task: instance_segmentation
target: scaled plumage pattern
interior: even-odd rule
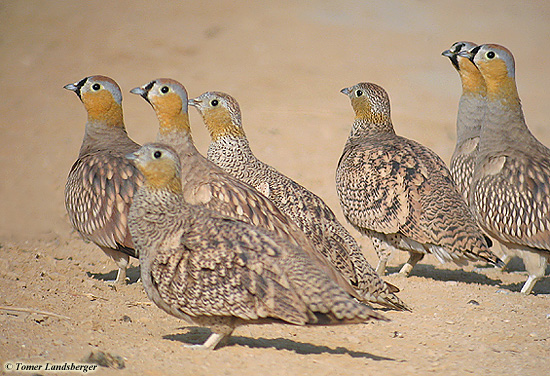
[[[228,94],[217,92],[207,92],[194,99],[189,100],[189,104],[195,107],[202,116],[211,137],[211,141],[207,155],[209,159],[228,173],[256,188],[272,201],[279,209],[293,220],[313,242],[317,251],[328,259],[350,282],[361,296],[367,301],[400,310],[408,309],[404,303],[394,294],[395,288],[386,284],[368,263],[355,239],[340,223],[333,212],[322,199],[307,189],[270,166],[257,159],[251,150],[242,125],[240,108],[236,100]]]
[[[148,144],[130,156],[145,176],[146,182],[138,191],[130,212],[130,228],[140,254],[141,278],[148,296],[155,304],[168,313],[197,325],[210,327],[213,332],[203,345],[195,345],[194,348],[213,349],[224,342],[238,325],[259,323],[284,322],[297,325],[316,324],[345,324],[385,318],[368,307],[354,300],[313,264],[310,258],[299,248],[271,233],[244,222],[215,213],[201,206],[188,205],[183,197],[180,159],[173,148],[159,144]]]
[[[483,120],[479,148],[470,193],[470,205],[483,229],[507,248],[521,251],[529,276],[521,291],[529,295],[538,280],[544,276],[547,263],[550,258],[550,150],[536,139],[526,125],[515,81],[515,63],[512,53],[504,47],[493,44],[485,44],[460,53],[460,56],[467,57],[476,65],[483,76],[487,87],[487,99],[486,114]]]
[[[467,261],[482,259],[495,264],[501,264],[500,260],[487,249],[486,240],[477,226],[464,199],[458,191],[444,162],[431,150],[412,140],[396,135],[391,121],[389,97],[384,89],[372,83],[361,83],[341,90],[351,101],[356,117],[338,165],[336,175],[337,189],[343,211],[349,222],[361,232],[371,238],[379,257],[377,272],[383,276],[388,258],[394,248],[409,251],[410,258],[400,271],[407,276],[414,266],[427,253],[433,254],[442,262],[451,261],[463,266]]]
[[[159,122],[159,132],[157,141],[172,146],[180,156],[182,169],[183,195],[186,201],[191,204],[202,205],[209,209],[227,216],[238,219],[270,231],[300,247],[315,260],[319,267],[324,271],[349,293],[357,298],[362,299],[347,281],[329,262],[316,252],[312,244],[304,233],[268,199],[251,186],[230,175],[200,154],[193,143],[189,121],[187,91],[181,83],[171,79],[156,79],[141,87],[132,89],[132,93],[140,95],[150,103],[155,111]]]
[[[74,91],[82,101],[88,115],[84,136],[78,158],[71,168],[65,188],[65,204],[71,223],[83,238],[96,244],[115,261],[119,268],[115,283],[124,283],[126,279],[126,270],[130,256],[138,258],[127,225],[128,212],[135,192],[142,183],[141,173],[125,158],[126,154],[138,150],[140,146],[128,137],[123,121],[122,104],[122,96],[119,86],[112,79],[102,76],[89,76],[76,83],[66,85],[65,89]]]

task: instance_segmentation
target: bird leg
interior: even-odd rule
[[[521,250],[520,255],[525,265],[526,269],[529,274],[528,278],[521,290],[521,293],[526,294],[530,294],[538,280],[542,279],[544,277],[547,263],[547,257],[536,252],[525,251]]]
[[[399,274],[405,276],[409,276],[410,273],[414,267],[419,261],[423,259],[424,255],[423,253],[413,252],[409,252],[410,256],[408,261],[403,266],[399,272]]]
[[[185,347],[195,350],[213,350],[217,348],[222,347],[226,345],[231,335],[231,332],[227,333],[218,333],[212,332],[211,334],[203,344],[199,345],[198,344],[194,345],[185,345]]]
[[[119,268],[116,279],[114,280],[114,284],[118,285],[122,285],[127,283],[127,279],[126,270],[128,266],[129,262],[129,255],[109,248],[101,248],[108,256],[112,258]]]
[[[505,266],[500,267],[500,270],[503,271],[506,269],[509,263],[514,256],[515,255],[514,250],[511,249],[507,247],[501,243],[500,246],[502,252],[502,256],[500,258],[504,265]]]

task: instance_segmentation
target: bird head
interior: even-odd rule
[[[390,106],[390,102],[387,92],[381,87],[373,83],[365,83],[363,82],[347,88],[342,89],[341,92],[349,97],[357,119],[370,124],[387,126],[388,124],[391,125]]]
[[[453,43],[450,49],[443,51],[441,55],[448,57],[459,74],[461,78],[462,85],[464,93],[477,93],[485,96],[486,89],[485,82],[481,73],[469,58],[458,55],[463,51],[469,51],[478,46],[473,42],[463,41]]]
[[[147,102],[151,104],[157,115],[159,122],[161,133],[176,130],[182,130],[190,132],[190,128],[188,114],[188,95],[184,86],[180,83],[172,79],[161,78],[153,80],[143,86],[134,88],[129,92],[142,96]]]
[[[245,137],[244,129],[242,127],[241,114],[238,102],[232,97],[226,93],[212,91],[203,93],[198,97],[188,101],[189,105],[195,107],[201,115],[206,127],[210,134],[212,141],[216,141],[221,138],[228,135],[240,137]]]
[[[181,168],[179,156],[174,149],[166,145],[158,143],[149,143],[144,145],[137,151],[126,155],[126,158],[130,159],[142,173],[145,179],[144,186],[151,190],[165,190],[175,194],[181,194],[182,188],[180,174]]]
[[[486,83],[488,93],[491,95],[510,96],[517,97],[517,93],[515,83],[515,64],[513,55],[508,49],[502,46],[494,44],[484,44],[467,51],[459,52],[459,56],[467,57],[474,63],[481,73]]]
[[[114,126],[121,125],[123,120],[122,109],[122,95],[121,90],[117,83],[109,77],[98,75],[86,77],[77,82],[65,85],[65,89],[75,92],[81,100],[88,114],[89,121],[100,121]]]

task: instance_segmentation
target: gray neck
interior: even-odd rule
[[[157,139],[158,142],[166,144],[173,147],[180,156],[181,166],[181,176],[184,177],[188,175],[192,171],[194,164],[193,160],[204,158],[197,149],[190,133],[186,132],[172,132],[165,134],[158,134]]]
[[[481,157],[496,153],[500,154],[505,153],[509,150],[526,150],[535,146],[538,142],[526,126],[521,105],[518,101],[513,103],[497,101],[488,101],[482,127],[479,148]]]
[[[481,132],[481,125],[483,120],[486,107],[486,101],[485,97],[475,94],[466,94],[461,96],[459,103],[456,128],[457,134],[457,145],[460,145],[464,142],[470,139],[479,137]]]
[[[121,144],[121,146],[125,146],[129,143],[133,145],[136,144],[130,140],[124,126],[117,127],[107,126],[105,124],[98,122],[88,122],[86,124],[84,136],[79,155],[82,156],[95,151],[105,149],[111,149],[114,145]]]

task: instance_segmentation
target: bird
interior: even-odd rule
[[[65,187],[65,205],[71,224],[84,239],[95,244],[114,260],[118,267],[118,271],[115,283],[123,285],[126,281],[126,271],[130,257],[138,258],[128,227],[128,214],[134,194],[143,182],[143,176],[131,162],[125,158],[126,154],[138,150],[141,146],[129,138],[123,121],[122,94],[119,85],[111,78],[99,75],[85,77],[77,82],[65,85],[65,89],[75,92],[83,104],[87,112],[87,119],[84,136],[77,159],[71,167]]]
[[[399,310],[411,310],[395,294],[397,288],[384,282],[376,273],[365,258],[360,247],[353,237],[337,219],[335,214],[321,198],[293,180],[256,158],[251,149],[242,124],[240,107],[236,99],[226,93],[211,91],[189,100],[189,104],[197,109],[201,115],[212,139],[207,154],[208,159],[233,176],[256,188],[268,198],[285,214],[311,239],[317,251],[325,257],[344,275],[359,294],[372,303]]]
[[[469,58],[476,66],[484,78],[487,88],[486,112],[482,122],[479,146],[469,197],[471,206],[480,225],[489,235],[497,240],[506,248],[519,252],[524,261],[529,277],[520,291],[525,294],[530,294],[538,280],[544,277],[546,266],[550,258],[550,150],[533,135],[526,124],[515,79],[515,61],[513,55],[506,47],[495,44],[485,44],[460,52],[459,56]]]
[[[238,325],[280,322],[298,325],[335,325],[387,319],[368,306],[356,301],[313,264],[312,260],[298,247],[272,233],[242,221],[216,213],[203,206],[188,204],[182,190],[180,158],[172,147],[158,143],[151,143],[128,155],[145,177],[145,184],[139,188],[130,211],[129,221],[130,229],[140,256],[141,278],[148,297],[162,310],[191,324],[210,327],[212,332],[204,344],[191,346],[196,349],[214,349],[225,344],[233,331]]]
[[[388,93],[380,85],[362,82],[340,91],[350,98],[355,114],[355,120],[337,167],[336,176],[337,191],[345,217],[358,231],[371,238],[379,259],[376,270],[380,275],[384,274],[387,261],[393,249],[399,249],[409,252],[410,258],[400,270],[400,275],[409,275],[416,263],[429,253],[435,255],[441,263],[451,261],[462,266],[468,262],[481,259],[494,264],[501,264],[500,260],[491,252],[465,201],[457,189],[445,164],[438,155],[428,148],[414,141],[396,134],[391,119]]]
[[[462,92],[459,103],[456,127],[457,135],[457,139],[455,149],[451,158],[449,169],[458,189],[467,201],[476,158],[478,153],[479,138],[481,130],[481,124],[485,110],[486,89],[485,82],[482,75],[472,62],[467,58],[458,55],[463,50],[470,50],[478,45],[467,41],[461,41],[453,44],[450,49],[444,51],[442,55],[448,57],[461,78]]]
[[[449,58],[453,66],[459,74],[462,86],[462,93],[459,102],[456,127],[457,139],[454,151],[450,161],[450,172],[458,189],[469,205],[469,193],[476,160],[479,149],[479,140],[486,103],[486,89],[485,81],[479,70],[468,58],[459,56],[460,51],[469,51],[478,45],[468,41],[460,41],[455,43],[447,50],[443,51],[442,55]],[[501,248],[502,254],[500,258],[504,264],[503,269],[507,266],[513,255],[505,248]],[[487,237],[488,246],[492,246],[492,240]]]
[[[323,257],[317,253],[307,236],[283,213],[267,198],[251,186],[231,176],[206,158],[197,150],[192,138],[188,112],[188,94],[184,86],[177,81],[169,78],[159,78],[129,91],[144,98],[155,110],[159,123],[159,130],[157,141],[173,147],[181,158],[181,172],[183,195],[188,204],[202,205],[211,210],[254,225],[270,231],[300,247],[313,259],[316,264],[345,290],[357,299],[362,300],[344,276]]]

